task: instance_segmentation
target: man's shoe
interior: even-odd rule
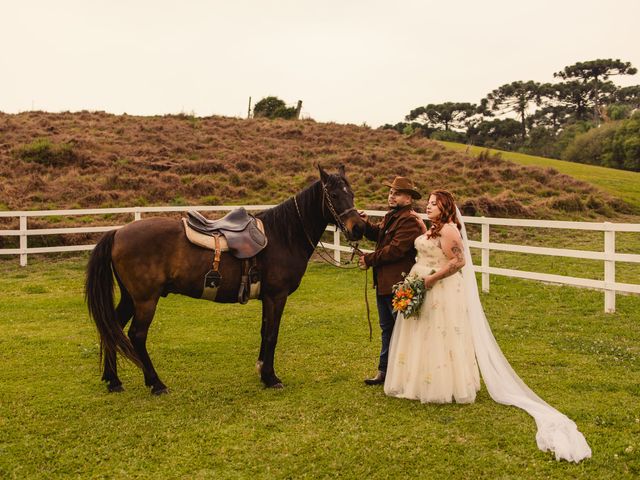
[[[375,377],[367,379],[364,380],[364,383],[368,385],[379,385],[384,384],[386,375],[385,372],[379,371]]]

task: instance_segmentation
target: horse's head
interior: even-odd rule
[[[339,168],[338,174],[329,174],[318,164],[323,191],[323,213],[328,222],[334,224],[342,230],[349,241],[353,241],[361,239],[363,235],[365,225],[354,206],[354,195],[346,176],[343,164]]]

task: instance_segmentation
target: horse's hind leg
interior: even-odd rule
[[[102,379],[103,381],[107,382],[107,387],[109,392],[119,392],[123,391],[122,383],[117,374],[117,366],[116,355],[115,351],[110,353],[105,353],[104,358],[104,369]],[[121,298],[116,310],[116,314],[117,320],[121,328],[123,329],[134,314],[134,309],[133,302],[127,291],[121,288]]]
[[[154,368],[146,348],[146,341],[149,328],[154,316],[158,299],[135,302],[134,312],[134,316],[128,335],[143,366],[143,370],[146,386],[150,386],[152,394],[161,394],[167,392],[167,388],[159,378]]]

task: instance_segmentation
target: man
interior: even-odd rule
[[[392,306],[392,286],[403,280],[403,273],[408,273],[415,262],[414,240],[426,231],[426,225],[413,209],[413,201],[421,198],[421,194],[415,190],[413,183],[409,178],[397,176],[391,184],[384,184],[390,187],[388,202],[390,210],[378,224],[369,223],[368,216],[362,212],[358,212],[366,223],[364,237],[376,242],[375,251],[361,256],[359,260],[360,267],[366,269],[373,266],[373,273],[382,342],[377,375],[364,381],[368,385],[379,385],[384,383],[386,374],[390,342],[396,316]]]

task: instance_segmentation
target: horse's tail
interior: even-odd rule
[[[135,364],[141,367],[141,363],[130,341],[119,324],[114,306],[114,274],[112,264],[111,255],[116,229],[105,234],[93,250],[87,267],[85,289],[85,299],[89,312],[95,323],[100,337],[100,354],[101,362],[106,358],[110,360],[115,358],[115,353],[119,352]],[[125,288],[120,284],[121,289]]]

